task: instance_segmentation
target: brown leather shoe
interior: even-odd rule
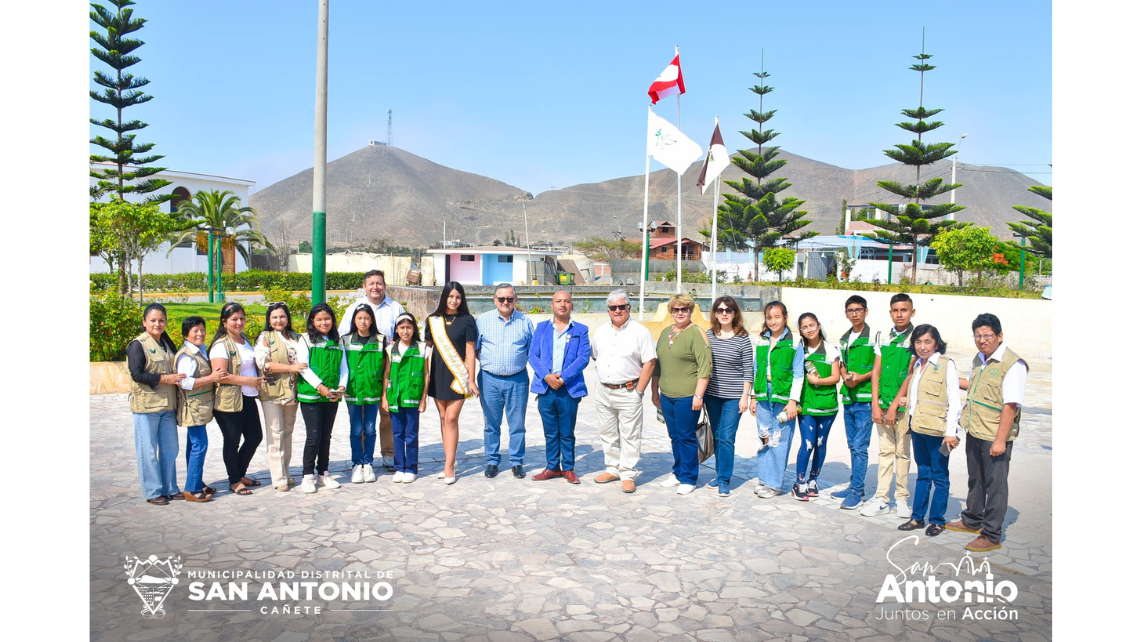
[[[607,483],[619,480],[620,478],[619,476],[613,475],[608,472],[605,472],[594,478],[595,483]]]
[[[152,505],[164,506],[170,504],[166,496],[160,495],[160,496],[145,500]]]
[[[551,479],[556,478],[562,477],[563,474],[559,471],[547,469],[538,474],[532,476],[532,479],[538,481],[543,481]]]
[[[177,493],[177,494],[169,496],[168,495],[168,500],[183,500],[184,498],[183,493]]]
[[[945,525],[947,530],[961,532],[976,534],[980,534],[981,530],[978,528],[973,529],[965,525],[961,519],[949,522]]]
[[[974,552],[987,552],[997,550],[1001,548],[1001,544],[997,542],[993,542],[985,536],[981,535],[965,546],[965,549]]]
[[[580,484],[580,480],[572,469],[568,471],[563,471],[562,475],[569,483],[576,484]]]
[[[635,492],[636,488],[635,483],[633,479],[622,480],[622,491],[625,493],[631,493]]]

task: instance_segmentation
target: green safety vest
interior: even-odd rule
[[[771,353],[769,345],[769,337],[762,335],[763,342],[756,347],[756,361],[754,389],[756,400],[777,403],[788,403],[794,378],[792,366],[796,351],[791,332],[789,338],[777,340]],[[767,381],[765,377],[767,366],[770,374],[772,387],[772,394],[767,396]]]
[[[346,353],[349,375],[344,400],[356,404],[375,404],[380,402],[383,386],[385,346],[386,338],[382,335],[371,336],[366,344],[353,343],[355,333],[341,338],[342,346]]]
[[[840,349],[843,363],[848,371],[859,374],[866,374],[873,369],[875,356],[872,344],[869,340],[869,329],[867,325],[857,338],[850,341],[852,331],[851,329],[842,336],[840,343]],[[872,401],[872,382],[871,378],[852,388],[841,382],[841,392],[843,403],[849,405],[856,403],[867,403]]]
[[[914,327],[910,324],[906,330],[890,340],[887,344],[882,345],[880,349],[881,369],[879,380],[879,404],[882,409],[887,410],[895,398],[901,385],[908,375],[908,366],[912,355],[909,350],[910,337]]]
[[[397,345],[394,341],[390,354],[390,370],[388,382],[388,388],[386,392],[388,405],[391,411],[397,410],[401,408],[415,408],[419,407],[425,387],[425,358],[422,354],[418,342],[412,343],[402,357],[398,352]]]
[[[802,391],[801,413],[816,416],[834,416],[838,409],[838,401],[836,385],[811,385],[806,378]],[[826,378],[832,375],[832,363],[827,361],[824,343],[823,340],[817,351],[804,356],[806,372],[811,367],[815,368],[816,373],[821,377]]]
[[[327,340],[316,346],[310,344],[309,334],[303,334],[301,339],[309,348],[309,357],[308,366],[318,377],[323,385],[330,389],[336,389],[339,383],[340,375],[340,364],[342,357],[342,349],[339,341]],[[314,403],[329,402],[330,400],[323,396],[303,377],[299,377],[297,399],[302,402]]]

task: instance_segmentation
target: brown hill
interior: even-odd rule
[[[328,165],[327,205],[330,245],[339,244],[349,238],[357,242],[386,237],[401,245],[426,247],[442,238],[442,216],[448,216],[448,238],[476,245],[506,238],[511,229],[522,241],[526,206],[531,243],[561,243],[618,232],[627,237],[637,237],[637,224],[642,220],[644,176],[638,175],[544,192],[537,196],[492,179],[447,168],[400,149],[369,145]],[[914,183],[916,170],[897,164],[852,171],[782,151],[778,157],[788,161],[780,172],[792,185],[780,194],[806,200],[802,206],[813,223],[806,229],[832,235],[840,222],[842,198],[851,205],[897,200],[876,185],[878,179]],[[1022,218],[1011,205],[1028,205],[1051,211],[1051,202],[1025,190],[1039,182],[1008,168],[964,165],[957,166],[956,202],[967,207],[956,218],[987,227],[1000,238],[1010,238],[1006,222]],[[295,239],[311,235],[312,170],[307,170],[251,195],[251,205],[259,212],[273,241],[281,220]],[[712,190],[703,196],[696,186],[701,163],[694,163],[682,177],[683,234],[692,237],[713,212]],[[676,178],[671,170],[659,170],[650,174],[650,220],[676,220]],[[950,182],[951,161],[942,161],[922,172],[922,180],[938,176]],[[723,172],[722,179],[739,180],[744,174],[734,165]]]

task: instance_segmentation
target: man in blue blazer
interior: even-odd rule
[[[580,482],[574,471],[575,426],[579,401],[588,394],[582,373],[590,361],[591,351],[587,325],[571,321],[570,314],[573,308],[572,296],[565,291],[557,291],[552,298],[553,320],[540,322],[534,332],[528,360],[535,374],[529,391],[538,394],[538,407],[542,420],[546,443],[546,469],[531,478],[539,481],[562,477],[574,485]]]

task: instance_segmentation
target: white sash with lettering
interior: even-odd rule
[[[472,397],[467,388],[469,376],[465,363],[458,354],[447,333],[443,317],[439,316],[433,316],[428,319],[432,334],[435,349],[439,351],[443,361],[453,375],[454,379],[450,387],[454,391],[468,398]]]

